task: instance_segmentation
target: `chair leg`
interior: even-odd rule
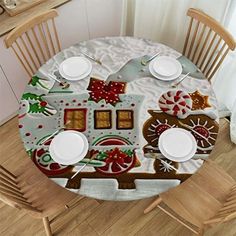
[[[155,201],[148,206],[144,211],[144,214],[146,214],[150,212],[151,211],[160,204],[162,200],[161,197],[158,197]]]
[[[43,223],[45,228],[46,234],[48,236],[52,236],[52,233],[49,220],[48,217],[44,217],[43,219]]]

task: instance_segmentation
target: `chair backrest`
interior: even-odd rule
[[[32,206],[32,203],[28,201],[21,189],[22,186],[19,186],[19,182],[17,178],[14,174],[10,172],[1,165],[0,166],[0,200],[9,205],[16,208],[20,209],[24,209],[33,212],[42,212],[36,208],[37,207]]]
[[[196,64],[209,81],[218,69],[227,54],[228,54],[229,50],[234,50],[236,46],[236,43],[234,39],[228,31],[213,18],[201,11],[196,9],[190,8],[187,13],[191,18],[183,50],[183,55],[190,59],[194,63]]]
[[[14,29],[9,33],[5,39],[5,44],[7,48],[11,47],[19,60],[30,77],[36,72],[41,65],[58,52],[61,51],[61,48],[56,28],[54,18],[59,15],[56,10],[51,10],[36,16],[28,20]]]
[[[230,193],[227,196],[224,203],[215,216],[213,217],[209,220],[205,222],[203,222],[207,225],[215,224],[218,223],[222,223],[236,218],[236,183],[231,189]]]

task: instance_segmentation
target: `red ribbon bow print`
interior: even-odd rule
[[[90,83],[88,87],[89,92],[90,96],[90,99],[96,102],[97,104],[100,100],[104,99],[106,103],[110,103],[112,105],[116,105],[116,103],[120,102],[119,94],[123,94],[125,93],[125,89],[126,83],[124,82],[120,82],[110,81],[108,85],[102,80],[91,78]]]

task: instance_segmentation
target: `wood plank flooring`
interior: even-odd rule
[[[194,235],[188,230],[169,217],[158,209],[154,210],[145,216],[142,210],[155,198],[151,198],[137,201],[122,202],[100,201],[86,198],[80,201],[80,204],[64,217],[58,220],[52,227],[54,234],[60,236],[68,235],[85,236],[129,236],[189,236]],[[0,202],[0,235],[9,236],[7,235],[28,236],[32,235],[41,236],[45,235],[44,229],[41,220],[34,219],[27,215],[23,212],[5,205]],[[26,155],[18,133],[18,125],[17,118],[13,118],[12,120],[0,127],[0,163],[6,166],[11,170],[16,169]],[[236,146],[230,142],[229,133],[229,123],[225,120],[221,120],[220,127],[220,131],[216,146],[212,153],[211,157],[231,175],[236,180]],[[206,236],[236,236],[236,219],[226,224],[215,227],[207,231]]]

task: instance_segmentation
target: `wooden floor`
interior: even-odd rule
[[[186,229],[162,212],[157,209],[146,215],[143,214],[143,210],[154,198],[151,198],[138,201],[120,202],[96,201],[92,199],[83,199],[78,207],[74,209],[65,217],[52,226],[55,235],[73,235],[80,236],[115,235],[124,236],[129,235],[146,236],[189,236],[193,235],[190,231]],[[36,235],[45,235],[43,226],[41,221],[31,218],[23,212],[0,203],[0,235],[8,236],[9,235],[25,236]],[[26,157],[25,152],[19,137],[16,117],[0,128],[0,163],[12,170],[14,170],[20,163],[22,159]],[[231,143],[229,137],[228,123],[223,119],[220,124],[221,128],[217,144],[210,158],[214,160],[236,179],[236,146]],[[206,236],[236,236],[236,220],[214,228],[207,231]]]

